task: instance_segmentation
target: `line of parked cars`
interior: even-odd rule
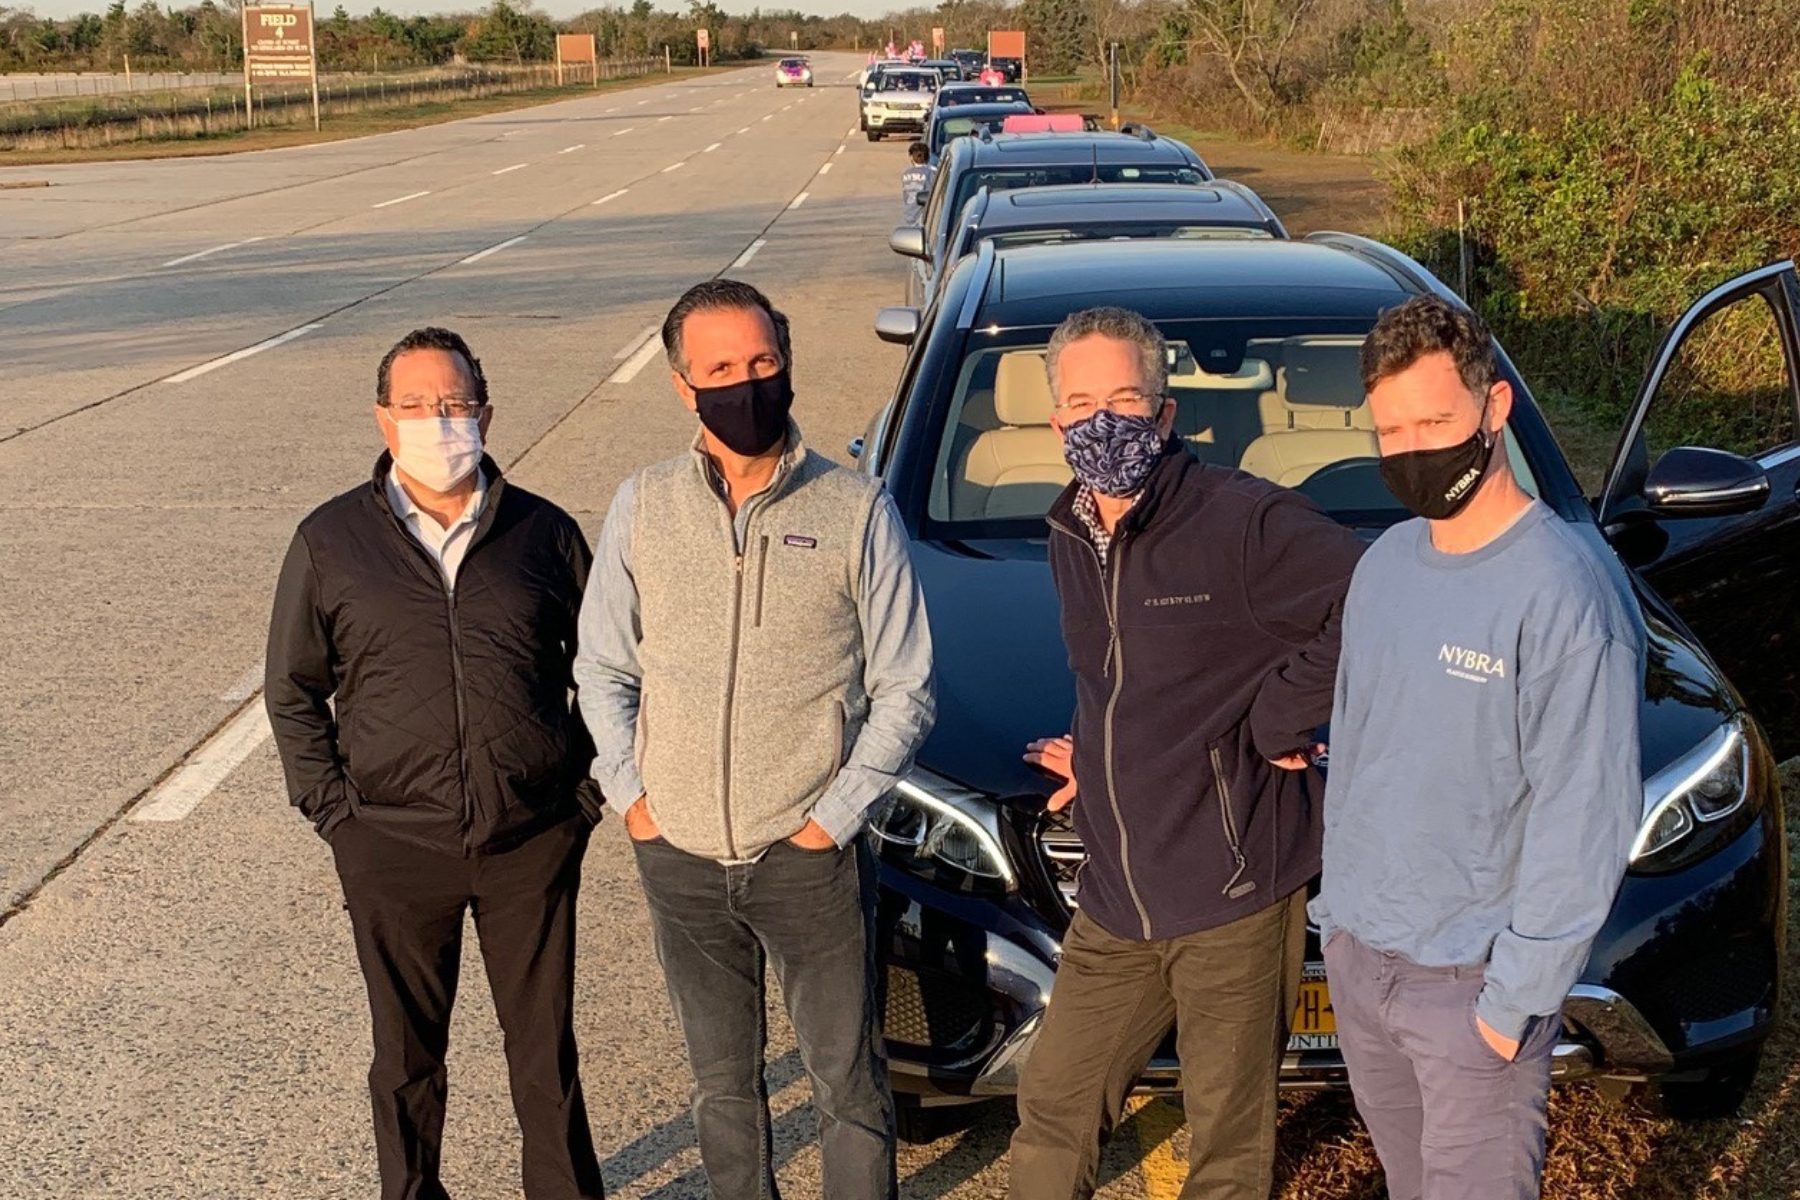
[[[878,312],[877,335],[907,348],[896,389],[849,452],[896,497],[931,609],[940,690],[938,725],[874,831],[881,847],[880,932],[887,982],[887,1043],[906,1138],[936,1137],[950,1110],[1013,1092],[1043,1016],[1085,853],[1068,819],[1044,810],[1052,784],[1020,760],[1026,741],[1067,728],[1075,703],[1046,556],[1046,511],[1068,480],[1042,360],[1051,331],[1074,309],[1113,303],[1145,313],[1166,336],[1177,433],[1200,460],[1293,487],[1369,540],[1408,515],[1380,481],[1377,441],[1358,373],[1359,345],[1383,309],[1427,291],[1462,302],[1423,266],[1389,245],[1339,232],[1295,237],[1251,188],[1216,176],[1194,149],[1146,128],[1010,133],[1006,122],[1032,110],[1027,96],[947,102],[955,85],[912,65],[874,72],[864,116],[872,141],[898,126],[926,136],[937,168],[920,223],[894,229],[889,245],[908,262],[903,303]],[[1651,363],[1601,485],[1584,493],[1529,389],[1501,350],[1502,372],[1517,396],[1505,436],[1521,480],[1581,536],[1607,547],[1627,565],[1651,636],[1642,714],[1643,818],[1629,873],[1566,1008],[1554,1077],[1629,1087],[1666,1114],[1703,1118],[1734,1113],[1747,1093],[1777,1014],[1784,969],[1788,855],[1777,763],[1800,749],[1800,277],[1786,261],[1751,272],[1708,292],[1672,329]],[[1689,445],[1663,419],[1695,401],[1691,351],[1749,319],[1770,330],[1765,424],[1726,448]],[[1346,1080],[1316,935],[1281,1079],[1290,1087],[1342,1087]],[[1138,1085],[1148,1091],[1180,1088],[1172,1035]]]

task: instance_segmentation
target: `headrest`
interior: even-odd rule
[[[994,406],[997,417],[1005,425],[1017,427],[1030,426],[1049,426],[1055,404],[1047,379],[1044,355],[1038,351],[1012,351],[1004,354],[999,362],[994,389]]]
[[[1274,372],[1266,360],[1246,357],[1237,370],[1229,373],[1213,373],[1202,370],[1190,357],[1191,369],[1182,373],[1171,373],[1167,382],[1171,388],[1222,390],[1265,391],[1274,386]]]
[[[1366,398],[1360,380],[1360,344],[1353,342],[1288,342],[1284,348],[1280,391],[1289,407],[1350,409],[1360,407]]]

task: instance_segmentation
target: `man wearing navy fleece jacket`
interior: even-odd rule
[[[1523,490],[1510,468],[1503,433],[1512,401],[1486,330],[1475,315],[1436,297],[1419,297],[1385,313],[1363,346],[1361,365],[1390,490],[1420,518],[1391,528],[1359,562],[1346,604],[1334,707],[1321,892],[1310,910],[1321,929],[1339,1034],[1358,1108],[1371,1131],[1394,1200],[1527,1200],[1539,1194],[1552,1054],[1559,1037],[1561,1007],[1612,904],[1642,809],[1638,717],[1644,678],[1644,628],[1616,559]]]

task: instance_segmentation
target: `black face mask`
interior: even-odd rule
[[[698,416],[703,426],[716,438],[734,453],[747,457],[761,456],[780,442],[787,430],[793,395],[789,373],[785,368],[775,374],[717,387],[702,388],[693,385]]]
[[[1493,456],[1497,436],[1486,428],[1487,405],[1484,401],[1479,426],[1470,438],[1453,446],[1381,456],[1380,476],[1391,493],[1411,512],[1431,520],[1447,520],[1461,511],[1478,490]]]

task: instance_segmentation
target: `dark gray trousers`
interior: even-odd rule
[[[1425,967],[1395,953],[1375,950],[1341,929],[1332,933],[1324,954],[1339,1038],[1357,1108],[1369,1129],[1386,1174],[1390,1200],[1536,1200],[1543,1166],[1551,1060],[1562,1026],[1557,1016],[1533,1020],[1512,1063],[1504,1060],[1485,1042],[1476,1025],[1475,1005],[1484,982],[1485,966]]]
[[[692,1108],[701,1154],[713,1200],[778,1200],[764,1069],[766,1037],[765,966],[773,966],[811,1083],[822,1151],[822,1191],[830,1200],[893,1200],[897,1195],[894,1115],[881,1040],[874,957],[875,863],[863,840],[844,850],[805,851],[785,841],[776,843],[757,862],[728,866],[689,854],[659,839],[634,844],[659,956],[693,1071]]]

